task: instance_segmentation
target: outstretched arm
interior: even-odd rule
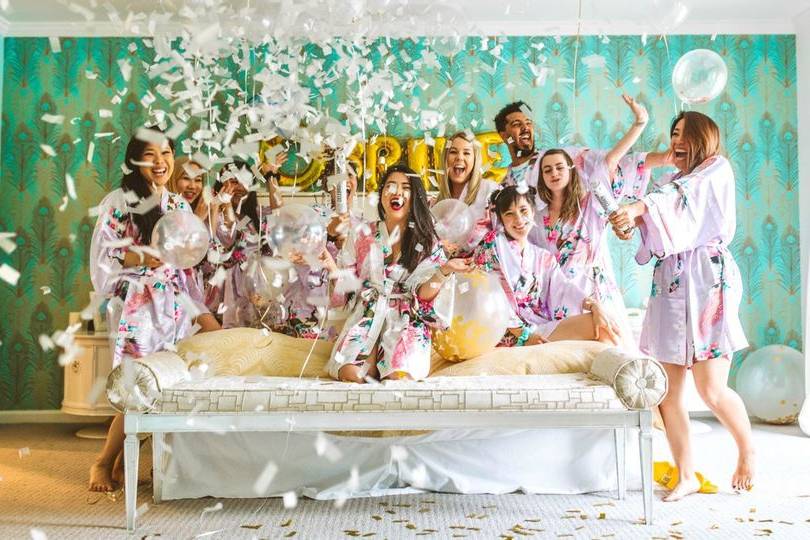
[[[620,160],[636,142],[643,131],[648,121],[648,114],[646,108],[642,105],[638,103],[631,97],[625,94],[621,97],[634,114],[635,120],[623,137],[619,141],[606,155],[606,163],[611,175],[615,173],[618,164]]]

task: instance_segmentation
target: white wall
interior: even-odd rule
[[[808,265],[810,265],[810,8],[796,18],[797,64],[798,139],[799,153],[799,203],[800,225],[800,242],[802,261],[802,282],[803,288],[802,317],[804,324],[804,348],[806,363],[805,384],[807,396],[810,396],[810,325],[807,318],[808,298],[810,298],[810,282],[808,282]]]

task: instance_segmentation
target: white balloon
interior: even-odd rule
[[[673,69],[672,78],[673,89],[682,101],[692,104],[705,103],[717,97],[724,89],[727,81],[728,73],[726,65],[721,56],[713,51],[706,49],[697,49],[684,54],[678,61]]]
[[[152,235],[152,244],[159,252],[162,261],[180,269],[192,268],[201,262],[205,257],[209,247],[210,236],[208,229],[199,217],[189,211],[173,210],[162,216],[155,225]]]
[[[269,223],[267,241],[279,256],[289,259],[292,254],[299,254],[307,258],[316,258],[326,246],[326,226],[320,215],[311,207],[301,204],[289,204],[280,208],[277,214],[268,217]]]
[[[804,356],[798,351],[785,345],[770,345],[750,353],[745,359],[739,369],[736,380],[736,390],[743,400],[749,414],[769,423],[782,424],[789,424],[796,421],[805,398],[804,385]]]
[[[438,202],[431,208],[431,212],[434,217],[437,236],[442,240],[450,243],[462,245],[466,243],[475,225],[474,218],[467,205],[463,202],[457,199],[448,198]]]
[[[453,361],[460,361],[479,356],[495,348],[503,337],[513,314],[511,307],[499,279],[496,274],[476,271],[464,274],[456,274],[453,280],[446,283],[436,300],[436,310],[450,315],[451,321],[448,330],[437,330],[433,332],[433,347],[443,358]]]

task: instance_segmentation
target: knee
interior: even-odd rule
[[[703,401],[709,409],[714,410],[720,405],[727,390],[726,386],[712,385],[713,386],[702,387],[698,387],[698,393]]]

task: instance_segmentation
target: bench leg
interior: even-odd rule
[[[134,532],[135,528],[136,511],[138,474],[139,446],[139,440],[137,434],[130,433],[125,436],[124,451],[125,481],[125,501],[127,528],[128,532]]]
[[[626,452],[625,448],[626,434],[626,428],[614,428],[614,443],[616,462],[617,486],[617,498],[624,501],[626,492],[626,466],[625,462]]]
[[[653,486],[652,481],[653,460],[652,447],[652,415],[650,410],[639,411],[640,429],[639,435],[640,453],[644,516],[646,525],[652,525]]]
[[[155,431],[152,435],[153,457],[152,472],[153,494],[153,500],[156,505],[162,502],[162,490],[163,468],[164,442],[164,433]]]

